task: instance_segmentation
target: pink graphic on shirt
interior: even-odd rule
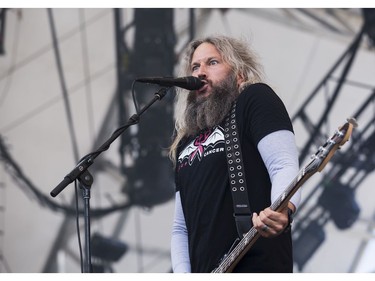
[[[189,160],[189,164],[193,162],[195,157],[198,156],[199,160],[201,160],[203,155],[204,149],[203,145],[204,145],[207,140],[210,136],[211,134],[211,130],[206,132],[203,134],[201,134],[195,139],[193,144],[196,148],[190,155]]]
[[[188,161],[188,164],[191,166],[195,159],[201,160],[203,156],[206,149],[215,147],[219,143],[224,142],[224,135],[222,130],[219,126],[213,130],[209,130],[201,134],[194,140],[183,149],[178,158],[178,162],[181,164],[187,157]]]

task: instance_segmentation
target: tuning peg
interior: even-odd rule
[[[351,118],[347,118],[348,123],[352,124],[354,128],[358,127],[358,124],[355,118],[353,117],[349,117]]]

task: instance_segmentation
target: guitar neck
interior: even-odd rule
[[[270,207],[272,210],[277,211],[284,209],[291,198],[302,185],[317,171],[312,172],[308,172],[306,171],[306,167],[310,165],[310,162],[309,164],[304,167],[304,168],[300,170],[298,174],[289,185],[278,198],[274,201]]]

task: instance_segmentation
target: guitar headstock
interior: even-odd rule
[[[338,130],[327,140],[325,144],[322,145],[314,155],[312,155],[313,160],[307,168],[307,170],[312,169],[313,171],[317,170],[318,172],[322,171],[333,155],[338,149],[348,141],[352,133],[353,129],[358,126],[356,120],[353,118],[349,118],[345,124],[338,128]]]

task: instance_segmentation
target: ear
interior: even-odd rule
[[[239,87],[244,81],[244,79],[242,75],[240,74],[238,74],[237,77],[237,86]]]

